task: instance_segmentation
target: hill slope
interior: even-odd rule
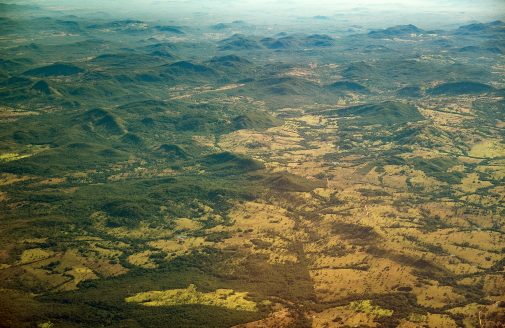
[[[336,115],[343,118],[351,118],[351,122],[360,125],[373,125],[377,124],[382,125],[392,125],[418,121],[424,118],[417,108],[415,106],[399,102],[388,101],[377,104],[370,104],[354,106],[339,110],[330,111],[329,113]]]

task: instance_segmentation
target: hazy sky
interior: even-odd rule
[[[210,21],[217,21],[231,19],[243,19],[266,22],[319,15],[323,15],[342,19],[350,23],[355,20],[359,23],[380,24],[380,21],[404,23],[408,22],[417,23],[436,24],[468,22],[474,20],[487,21],[495,19],[502,19],[505,15],[505,0],[350,0],[24,0],[12,1],[8,2],[37,4],[41,6],[64,10],[83,9],[93,11],[104,11],[118,15],[123,14],[132,17],[150,17],[156,19],[168,18],[173,19],[191,19],[191,14],[198,13]]]
[[[140,6],[151,7],[166,6],[183,9],[184,6],[199,6],[219,8],[225,7],[260,8],[269,8],[290,7],[303,9],[318,10],[361,7],[389,9],[417,9],[421,8],[434,10],[438,9],[463,10],[505,10],[505,0],[89,0],[85,1],[79,0],[26,0],[24,1],[9,1],[18,3],[22,2],[31,3],[61,5],[73,5],[83,7],[125,7]]]

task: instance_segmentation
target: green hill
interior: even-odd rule
[[[394,142],[400,145],[409,145],[420,146],[428,148],[432,148],[443,147],[447,145],[450,145],[456,149],[454,145],[455,140],[457,140],[457,136],[452,133],[444,131],[425,122],[417,122],[419,123],[410,124],[406,126],[402,126],[391,135],[387,136],[384,140],[390,142]]]
[[[316,188],[322,187],[323,183],[316,181],[312,181],[302,177],[292,174],[285,172],[278,172],[266,177],[265,183],[268,187],[279,191],[298,192],[306,192],[311,191]]]
[[[140,114],[144,114],[147,112],[158,112],[166,110],[167,106],[167,103],[163,101],[149,99],[151,100],[136,101],[124,104],[118,107],[119,110],[123,110],[128,112]]]
[[[167,51],[159,50],[158,50],[151,52],[150,55],[160,57],[164,59],[173,59],[176,57],[173,54]]]
[[[39,92],[46,95],[49,95],[53,93],[49,85],[46,81],[42,80],[38,80],[31,88],[31,89]]]
[[[218,50],[250,50],[259,49],[260,47],[257,41],[251,38],[238,34],[234,35],[221,41],[220,40]]]
[[[353,82],[349,81],[337,81],[325,87],[329,90],[335,92],[348,92],[365,93],[369,93],[369,89],[364,86],[358,83]]]
[[[443,83],[433,88],[427,90],[428,93],[432,95],[440,95],[444,94],[451,95],[477,94],[478,94],[491,92],[495,90],[492,86],[482,83],[470,81],[460,81],[462,82],[457,82]]]
[[[361,79],[365,76],[368,76],[372,71],[375,75],[375,67],[373,67],[369,64],[363,61],[359,61],[361,62],[357,62],[349,64],[342,72],[342,76],[350,80],[355,79]]]
[[[263,45],[269,49],[277,50],[290,49],[295,48],[300,46],[300,40],[296,38],[293,36],[284,36],[279,38],[275,38],[269,37],[261,39],[260,41]]]
[[[216,171],[226,175],[231,174],[236,174],[243,173],[251,171],[255,171],[264,168],[263,164],[253,159],[240,155],[229,152],[224,152],[220,153],[209,155],[202,160],[202,163],[212,171]]]
[[[313,34],[311,35],[284,35],[278,38],[268,37],[261,39],[260,41],[262,45],[269,49],[276,50],[283,50],[290,49],[301,48],[305,47],[310,48],[329,47],[334,45],[334,39],[327,35],[321,34]]]
[[[118,69],[119,68],[129,69],[139,67],[150,67],[162,65],[167,63],[167,60],[161,56],[154,56],[146,54],[132,53],[111,53],[109,54],[103,54],[96,57],[91,60],[90,63],[101,67],[112,68]],[[170,55],[167,59],[171,59]]]
[[[13,60],[0,58],[0,69],[5,70],[14,69],[18,68],[22,66],[22,64],[18,62]]]
[[[276,118],[265,112],[257,111],[252,112],[248,112],[242,115],[237,116],[233,120],[233,125],[235,129],[265,129],[274,126],[279,122]]]
[[[407,25],[402,25],[390,27],[386,29],[380,30],[375,30],[368,33],[368,36],[374,38],[385,38],[392,37],[409,36],[412,34],[419,34],[425,32],[421,29],[420,29],[414,25],[411,24]]]
[[[140,146],[144,144],[144,142],[142,138],[136,134],[132,133],[126,133],[121,139],[122,142],[133,146]]]
[[[418,86],[409,86],[399,89],[397,92],[398,96],[403,97],[408,97],[417,98],[422,96],[420,87]]]
[[[125,129],[119,121],[114,115],[107,111],[99,108],[88,111],[82,115],[82,119],[84,127],[89,130],[100,134],[107,135],[120,135],[125,133]]]
[[[213,77],[217,75],[216,71],[204,65],[198,64],[193,63],[188,61],[180,61],[175,63],[167,65],[163,73],[169,74],[175,77],[182,78],[190,78],[195,76],[208,77]]]
[[[326,112],[344,118],[350,118],[351,123],[357,125],[373,125],[377,124],[382,125],[391,125],[419,121],[424,118],[417,108],[415,106],[399,102],[389,101],[388,101],[377,104],[372,104],[360,105],[332,111]]]
[[[308,47],[329,47],[334,45],[334,39],[327,35],[323,34],[313,34],[303,38],[302,41],[303,46]]]
[[[268,78],[262,79],[253,84],[263,92],[273,95],[281,96],[284,95],[300,95],[315,94],[320,91],[320,86],[314,82],[302,78],[292,77],[272,77]]]
[[[242,67],[251,65],[252,63],[248,60],[244,58],[234,55],[227,55],[223,56],[217,56],[212,58],[209,62],[211,64],[219,68],[228,68],[226,67],[235,68],[240,68]]]
[[[157,30],[165,33],[176,34],[180,35],[185,34],[181,29],[181,28],[177,26],[163,25],[162,25],[155,26],[155,30],[156,28]]]
[[[77,74],[85,71],[81,68],[71,64],[60,63],[56,63],[51,65],[35,68],[24,72],[23,75],[43,77],[58,76],[68,76]]]
[[[188,155],[180,146],[172,144],[162,144],[158,149],[163,156],[172,159],[184,159],[188,157]]]

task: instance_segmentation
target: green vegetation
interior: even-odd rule
[[[337,81],[327,86],[327,88],[331,90],[331,91],[340,92],[351,92],[364,93],[368,93],[369,91],[366,87],[358,83],[347,81]]]
[[[375,316],[380,317],[389,317],[393,315],[393,311],[392,310],[384,309],[377,305],[372,305],[372,304],[371,300],[365,300],[361,301],[355,301],[350,303],[349,306],[352,310],[359,312],[361,312]]]
[[[367,243],[371,243],[375,241],[381,237],[372,227],[349,223],[341,222],[334,222],[332,225],[332,232],[340,235],[347,239],[351,239],[354,243],[358,244]]]
[[[320,181],[312,181],[292,174],[286,173],[276,173],[266,177],[265,184],[270,188],[281,191],[304,192],[310,191],[314,189],[323,185]]]
[[[280,122],[269,114],[265,112],[249,112],[242,115],[238,116],[233,119],[234,128],[238,130],[241,129],[256,129],[256,130],[269,128],[275,126]]]
[[[490,92],[494,90],[494,88],[486,84],[476,82],[468,81],[459,82],[445,83],[439,85],[433,88],[428,90],[429,94],[438,95],[447,94],[454,95],[475,94],[486,93]]]
[[[409,122],[415,122],[423,119],[424,118],[415,106],[399,102],[393,102],[389,101],[378,104],[364,105],[356,106],[334,111],[327,112],[327,115],[331,115],[335,114],[340,117],[351,117],[350,123],[346,121],[346,123],[360,126],[365,125],[372,125],[376,124],[388,126],[387,125],[401,124]]]
[[[207,165],[214,171],[221,172],[227,175],[259,170],[263,168],[263,165],[259,162],[255,160],[239,155],[234,154],[229,152],[224,152],[207,156],[203,159],[203,163]]]
[[[62,63],[56,63],[51,65],[37,68],[26,71],[24,75],[41,77],[58,76],[65,76],[74,75],[83,72],[82,69],[74,65]]]
[[[195,285],[191,284],[185,289],[179,289],[163,291],[153,291],[140,293],[126,298],[126,302],[140,303],[141,305],[148,306],[165,306],[188,305],[197,304],[221,307],[237,310],[248,311],[257,311],[256,305],[254,302],[246,300],[247,293],[242,293],[227,289],[219,289],[214,292],[207,293],[197,292]]]
[[[451,158],[446,158],[442,157],[429,159],[419,158],[416,157],[411,160],[413,167],[424,172],[426,175],[434,177],[442,181],[453,184],[458,183],[463,176],[462,172],[448,172],[448,169],[452,167],[458,163],[455,159]]]

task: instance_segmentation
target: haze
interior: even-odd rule
[[[318,16],[334,20],[335,26],[349,26],[349,24],[358,24],[368,27],[383,27],[392,24],[405,24],[410,23],[433,27],[443,27],[475,21],[485,21],[501,19],[505,16],[505,2],[498,0],[470,1],[466,0],[424,1],[419,0],[404,1],[365,0],[359,1],[339,0],[335,1],[327,0],[310,1],[306,0],[287,1],[259,0],[236,1],[226,0],[212,0],[208,1],[196,0],[141,0],[125,1],[113,0],[84,2],[72,0],[59,1],[49,0],[39,1],[18,1],[14,3],[33,4],[50,9],[57,9],[67,13],[76,11],[81,14],[85,12],[107,14],[114,16],[127,15],[136,18],[147,18],[163,20],[169,19],[191,21],[198,15],[197,23],[218,22],[224,20],[246,20],[253,23],[272,24],[280,24],[299,23],[300,19]]]

